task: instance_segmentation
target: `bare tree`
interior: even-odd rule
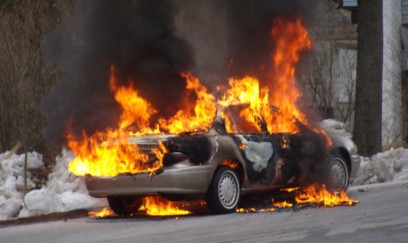
[[[315,52],[312,55],[308,64],[303,68],[298,76],[298,80],[302,85],[307,92],[306,99],[310,101],[312,106],[318,109],[321,115],[325,118],[333,118],[333,85],[334,83],[332,71],[333,60],[332,51],[332,46],[329,42],[325,43],[321,42],[316,44]]]
[[[32,149],[45,153],[49,149],[43,137],[41,132],[44,121],[40,111],[40,102],[42,98],[50,89],[58,79],[58,74],[53,68],[46,65],[40,47],[44,33],[55,27],[62,14],[66,14],[68,10],[68,1],[54,1],[17,0],[0,2],[0,116],[0,152],[12,147],[17,141],[22,141],[26,149]]]
[[[353,125],[353,121],[355,96],[355,84],[356,76],[355,78],[356,66],[356,60],[357,54],[355,50],[351,50],[343,49],[339,55],[340,63],[339,68],[339,72],[336,79],[339,87],[338,99],[334,107],[336,114],[338,114],[340,120],[346,124],[347,124],[349,130],[352,131]]]

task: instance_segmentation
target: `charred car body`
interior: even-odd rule
[[[206,200],[208,208],[214,213],[228,213],[234,211],[241,195],[280,188],[300,186],[316,182],[328,184],[332,189],[347,189],[350,178],[354,176],[359,167],[359,162],[342,144],[334,144],[328,147],[324,136],[309,129],[299,124],[301,131],[295,134],[279,133],[227,133],[223,119],[218,116],[212,127],[207,133],[199,134],[163,135],[150,135],[129,137],[128,143],[135,144],[151,158],[152,164],[157,158],[151,151],[159,146],[159,141],[166,147],[167,151],[162,161],[164,166],[152,176],[150,173],[122,174],[112,177],[103,177],[85,176],[85,181],[90,195],[96,197],[107,197],[111,210],[120,215],[127,215],[137,212],[144,196],[159,195],[172,200],[191,200],[201,198]]]

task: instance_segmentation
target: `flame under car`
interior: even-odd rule
[[[90,195],[96,197],[107,197],[111,209],[118,215],[130,215],[136,213],[144,196],[159,195],[171,200],[186,200],[205,199],[211,212],[218,214],[229,213],[235,211],[241,195],[287,187],[301,186],[316,182],[328,184],[333,190],[345,190],[348,185],[350,178],[354,176],[359,166],[359,161],[343,146],[336,144],[326,148],[322,137],[307,129],[296,134],[280,133],[227,133],[223,119],[218,117],[209,131],[203,134],[189,133],[178,135],[155,135],[133,136],[128,139],[127,144],[133,144],[148,155],[152,164],[156,159],[156,154],[151,151],[163,145],[167,150],[162,159],[163,167],[151,173],[121,174],[114,176],[85,176],[86,185]]]

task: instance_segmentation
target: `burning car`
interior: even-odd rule
[[[209,132],[203,134],[155,135],[133,136],[128,139],[128,143],[137,146],[149,156],[148,163],[155,163],[157,155],[151,151],[163,149],[162,167],[156,171],[133,174],[120,174],[116,176],[85,176],[85,181],[90,195],[96,197],[107,197],[111,209],[119,215],[129,215],[137,212],[144,196],[159,195],[172,200],[188,200],[204,198],[211,212],[218,214],[233,212],[238,204],[241,195],[284,187],[294,187],[322,180],[322,176],[327,176],[324,180],[332,189],[343,190],[347,188],[350,179],[359,167],[358,161],[341,145],[332,145],[329,149],[327,155],[322,149],[324,137],[312,132],[305,128],[302,132],[295,134],[275,133],[230,133],[226,132],[224,120],[218,116]],[[117,144],[111,146],[121,146]]]
[[[160,114],[150,102],[144,98],[134,86],[134,81],[130,80],[128,86],[120,83],[114,65],[111,66],[109,86],[115,100],[121,106],[121,113],[116,127],[110,128],[90,134],[83,132],[81,137],[68,129],[67,136],[67,146],[76,155],[67,168],[76,175],[84,177],[90,195],[97,197],[106,197],[112,210],[120,215],[129,215],[137,212],[145,196],[158,195],[171,200],[182,200],[205,199],[208,208],[215,213],[228,213],[234,211],[242,195],[266,191],[284,187],[306,187],[314,183],[325,185],[332,191],[343,191],[347,188],[350,178],[354,176],[359,166],[358,161],[345,146],[332,140],[323,129],[313,124],[299,106],[298,98],[302,95],[295,85],[295,65],[298,61],[300,52],[311,48],[311,41],[300,20],[292,21],[276,20],[270,36],[275,40],[276,47],[271,55],[270,66],[263,79],[253,76],[234,77],[228,79],[228,85],[217,86],[210,93],[197,77],[188,72],[179,74],[186,82],[186,86],[178,109],[174,109],[169,115]]]

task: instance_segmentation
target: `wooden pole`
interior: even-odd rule
[[[21,146],[22,145],[21,141],[18,141],[16,144],[11,150],[5,158],[6,160],[10,158],[11,158],[12,154],[13,156]]]
[[[27,168],[28,154],[27,150],[25,150],[25,154],[24,167],[24,198],[27,193]]]

